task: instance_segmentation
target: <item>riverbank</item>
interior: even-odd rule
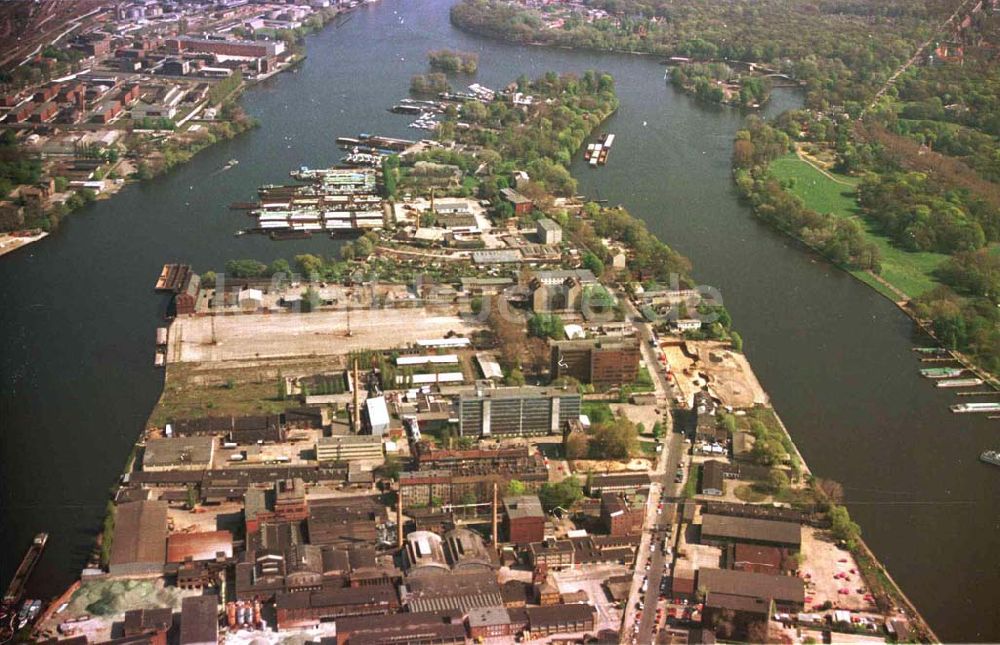
[[[0,234],[0,256],[10,253],[18,249],[45,238],[49,233],[42,231],[36,231],[34,232],[20,232]]]

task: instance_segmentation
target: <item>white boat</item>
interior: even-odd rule
[[[1000,402],[972,402],[966,403],[956,404],[949,406],[952,412],[957,413],[989,413],[1000,412]]]
[[[936,387],[943,388],[954,388],[969,387],[981,385],[984,383],[983,379],[977,378],[961,378],[959,379],[947,379],[936,382]]]

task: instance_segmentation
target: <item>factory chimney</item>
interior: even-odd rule
[[[361,386],[359,374],[358,359],[355,357],[353,367],[353,430],[356,434],[360,434],[360,390]]]
[[[397,494],[397,544],[398,548],[402,549],[404,545],[404,530],[402,506],[402,502],[401,489]]]
[[[498,489],[497,484],[495,481],[493,485],[492,512],[492,537],[494,549],[499,551],[498,520]]]

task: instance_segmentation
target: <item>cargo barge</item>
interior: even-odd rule
[[[24,556],[13,577],[4,595],[2,602],[5,611],[10,611],[18,602],[24,594],[27,583],[42,555],[48,539],[48,533],[39,533],[34,538],[28,550]]]
[[[588,161],[589,165],[593,168],[599,165],[606,165],[610,151],[615,139],[615,134],[608,134],[599,141],[588,144],[584,154],[584,159]]]

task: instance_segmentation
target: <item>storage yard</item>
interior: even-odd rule
[[[402,347],[422,339],[442,338],[449,333],[467,335],[478,329],[455,314],[431,313],[422,308],[366,310],[318,311],[307,315],[255,314],[227,316],[183,317],[175,320],[171,328],[168,355],[168,362],[213,362],[305,356],[343,355],[353,351],[377,347]]]

